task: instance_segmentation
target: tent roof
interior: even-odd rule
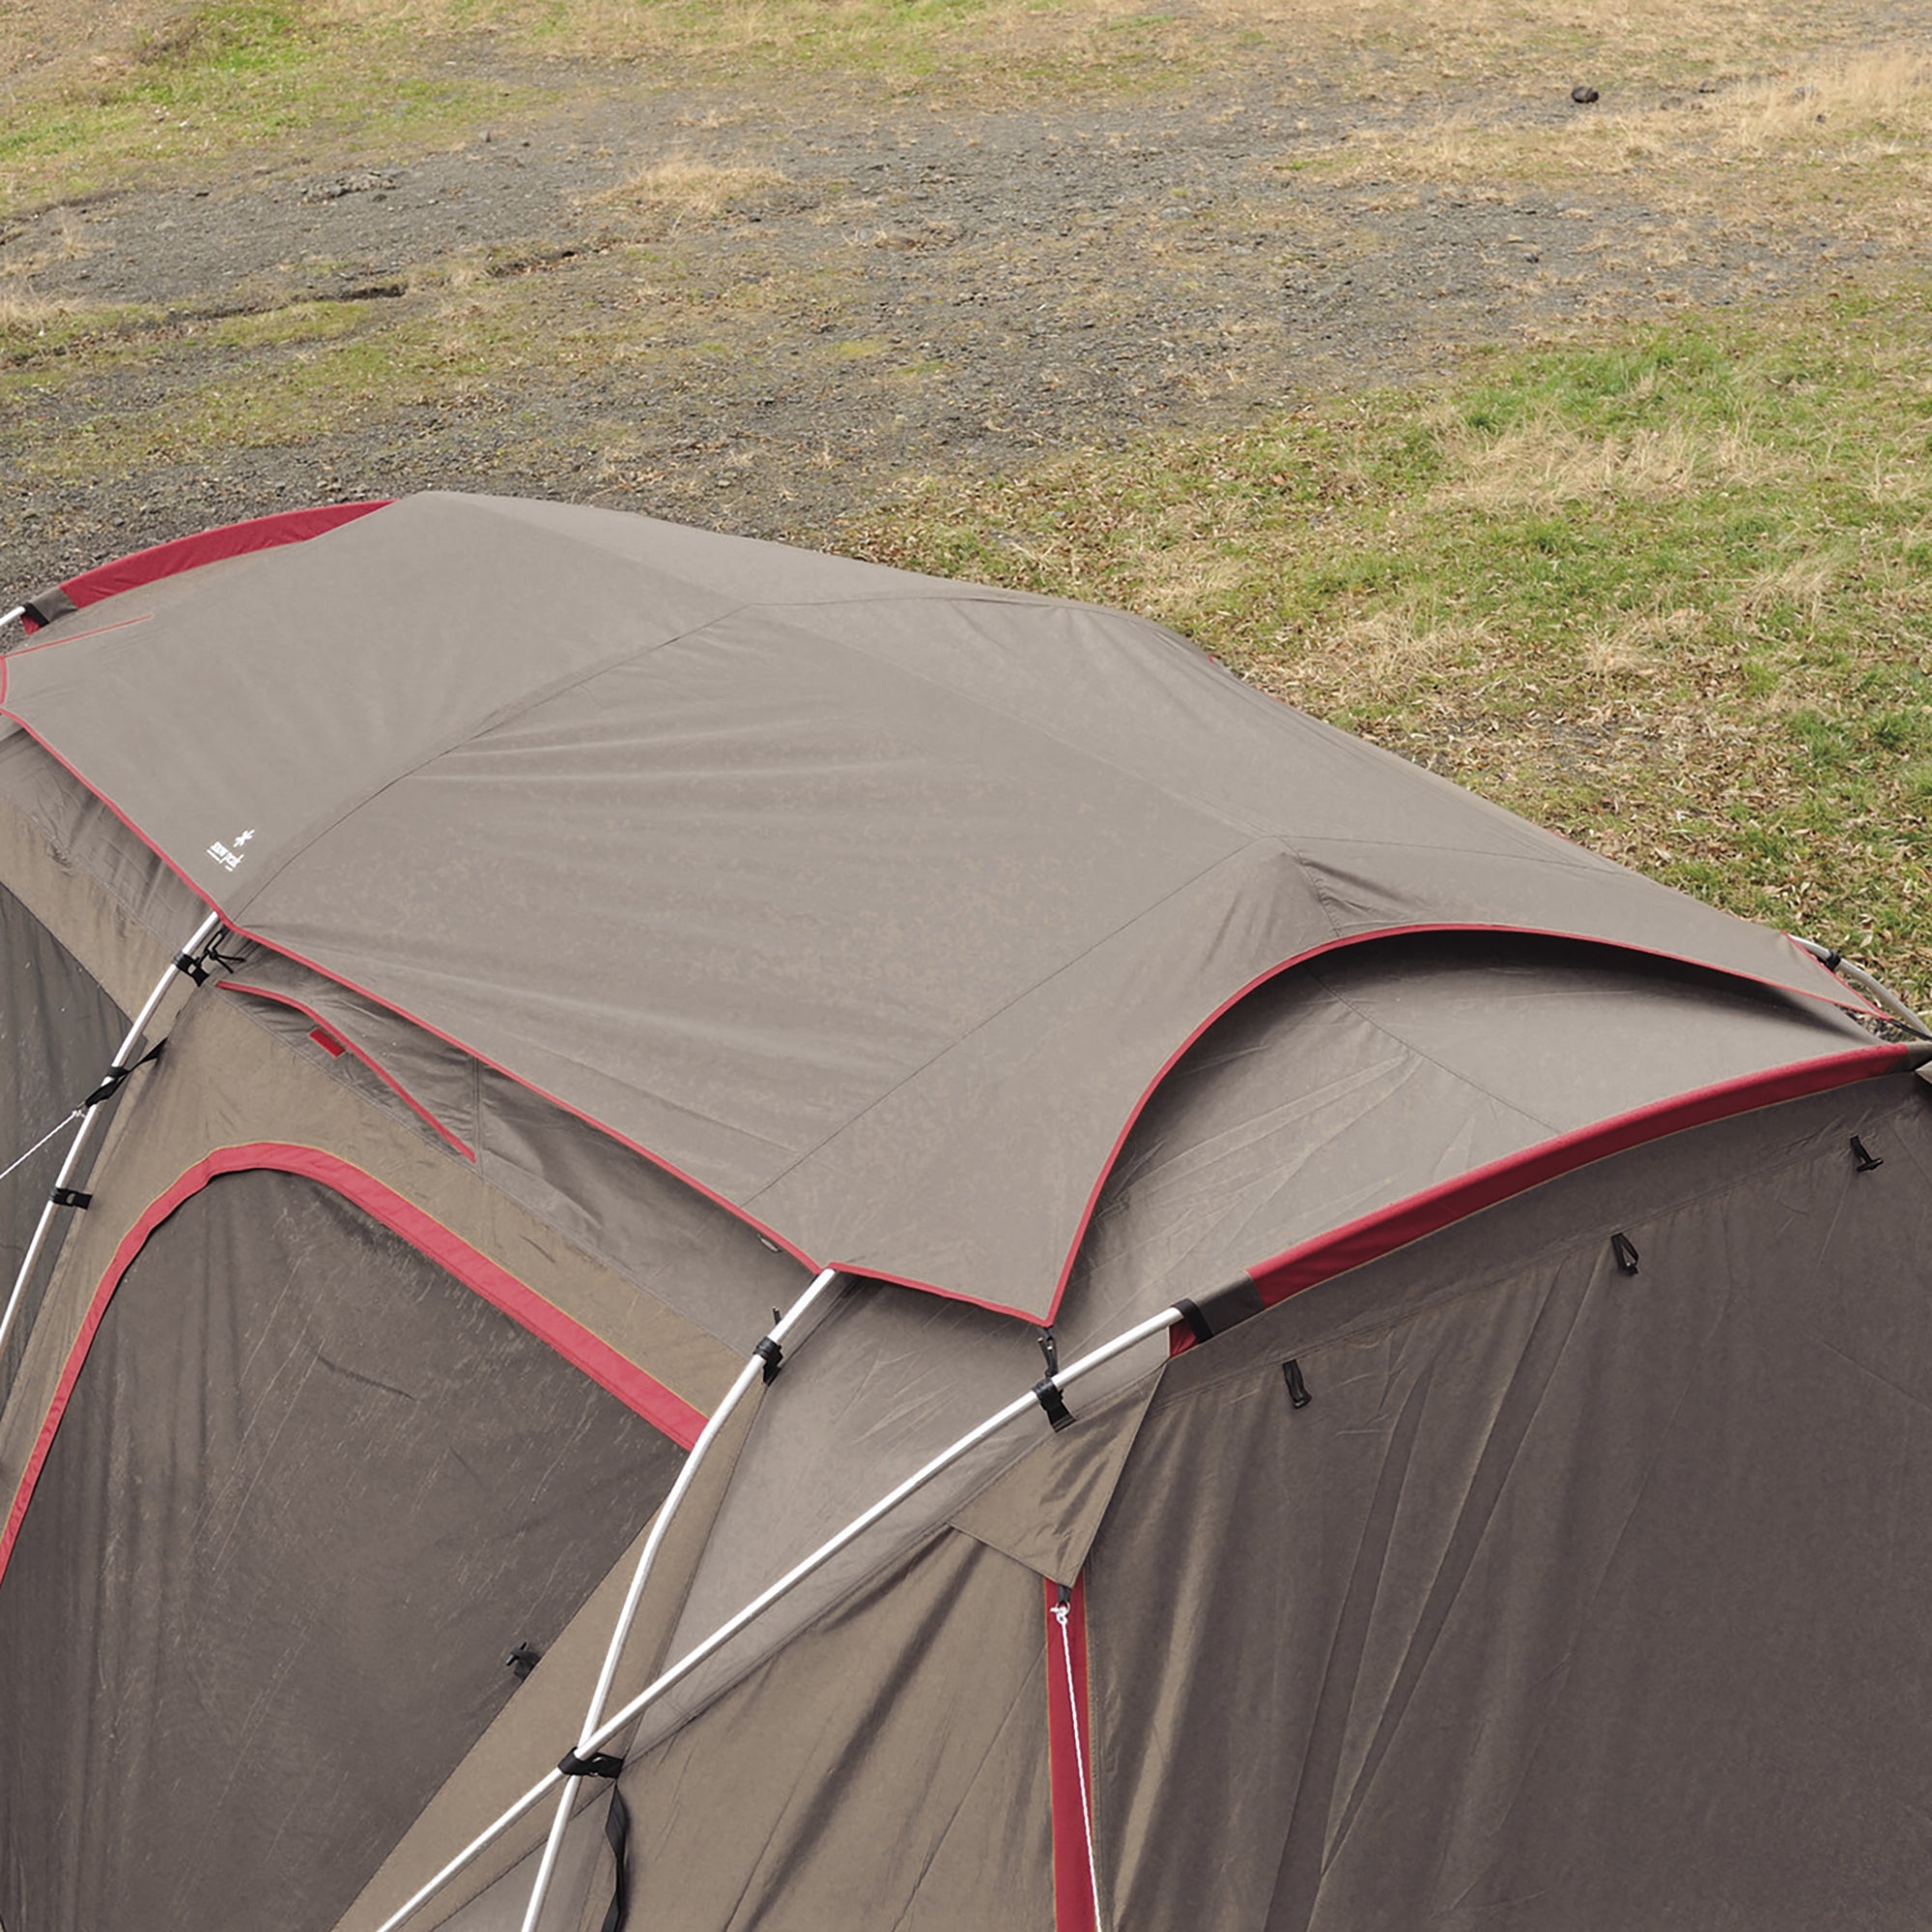
[[[75,611],[0,664],[0,712],[21,724],[239,929],[408,1015],[623,1137],[808,1257],[1044,1318],[1054,1307],[1119,1145],[1164,1072],[1214,1016],[1288,964],[1389,932],[1489,927],[1580,937],[1840,999],[1837,983],[1784,940],[1660,887],[1261,696],[1158,627],[1116,612],[938,581],[598,510],[432,495],[399,501],[303,542],[213,563]],[[1511,1052],[1509,1020],[1475,1014],[1469,1051]]]

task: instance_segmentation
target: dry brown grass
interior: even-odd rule
[[[1757,488],[1773,483],[1792,466],[1754,435],[1747,420],[1717,427],[1677,425],[1607,435],[1583,433],[1542,416],[1493,435],[1452,420],[1441,423],[1436,436],[1450,473],[1437,492],[1442,502],[1487,510],[1540,508],[1550,511],[1564,504],[1615,499],[1658,502],[1715,488]]]
[[[648,166],[624,183],[594,197],[596,205],[632,216],[653,234],[669,236],[683,228],[711,221],[731,209],[787,183],[788,177],[775,168],[748,163],[713,164],[675,155]]]
[[[1396,179],[1435,183],[1525,179],[1582,181],[1691,166],[1705,170],[1793,158],[1845,169],[1896,158],[1923,160],[1932,149],[1932,51],[1895,46],[1794,68],[1776,75],[1642,108],[1583,111],[1554,124],[1505,128],[1489,116],[1460,115],[1422,128],[1373,128],[1357,130],[1346,151],[1331,157],[1330,174],[1344,180]]]
[[[44,76],[85,72],[91,65],[110,65],[141,34],[155,30],[180,9],[180,0],[97,0],[83,8],[76,0],[0,0],[0,102],[10,101],[24,85],[39,83]]]

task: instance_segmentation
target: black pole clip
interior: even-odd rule
[[[581,1757],[573,1747],[558,1761],[557,1770],[568,1777],[594,1777],[613,1779],[617,1777],[624,1764],[622,1757],[605,1753],[594,1753]]]
[[[541,1660],[542,1653],[526,1642],[520,1642],[504,1661],[505,1666],[512,1671],[520,1683],[526,1680]]]
[[[1035,1385],[1032,1392],[1056,1433],[1071,1426],[1075,1419],[1065,1405],[1063,1394],[1050,1375]]]
[[[767,1385],[774,1381],[783,1364],[784,1354],[782,1345],[769,1334],[756,1343],[753,1352],[763,1362],[762,1382]]]
[[[1620,1231],[1611,1236],[1612,1251],[1620,1270],[1627,1275],[1636,1275],[1639,1270],[1639,1254],[1628,1236]]]
[[[1312,1395],[1307,1387],[1297,1359],[1291,1358],[1283,1363],[1283,1374],[1292,1408],[1298,1410],[1308,1406],[1312,1400]]]
[[[84,1210],[91,1206],[93,1198],[91,1193],[65,1186],[56,1186],[51,1190],[50,1199],[55,1206]]]
[[[210,976],[208,967],[200,960],[183,951],[174,957],[173,964],[176,969],[190,979],[193,983],[198,986],[204,983]]]
[[[1870,1173],[1885,1164],[1883,1157],[1873,1155],[1859,1137],[1855,1135],[1850,1138],[1850,1148],[1856,1159],[1856,1172]]]

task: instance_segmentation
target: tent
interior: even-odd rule
[[[581,507],[431,494],[262,520],[135,555],[33,598],[0,681],[0,1923],[7,1932],[485,1931],[923,1932],[1920,1926],[1932,1892],[1931,1127],[1924,1028],[1858,968],[1667,891],[1270,699],[1150,622]]]

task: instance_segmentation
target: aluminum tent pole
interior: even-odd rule
[[[26,1285],[65,1194],[101,1109],[112,1096],[131,1066],[147,1028],[177,975],[198,965],[197,952],[221,925],[221,914],[213,911],[203,922],[153,989],[110,1063],[105,1079],[79,1110],[80,1120],[13,1286],[4,1313],[0,1315],[0,1350],[4,1349],[23,1300]]]
[[[691,1450],[657,1515],[636,1567],[582,1722],[577,1756],[587,1757],[594,1747],[591,1736],[603,1714],[647,1582],[669,1526],[719,1434],[756,1380],[772,1381],[783,1360],[783,1343],[818,1300],[842,1278],[837,1269],[822,1270],[759,1342]],[[565,1775],[551,1831],[546,1842],[523,1923],[523,1932],[535,1932],[570,1818],[579,1777]]]
[[[1932,1026],[1873,976],[1835,951],[1816,942],[1791,935],[1797,944],[1835,975],[1846,980],[1877,1001],[1904,1025],[1923,1037],[1932,1039]]]
[[[4,630],[8,625],[25,616],[26,606],[15,606],[0,616],[0,630]]]
[[[1037,1406],[1052,1415],[1060,1391],[1111,1360],[1187,1319],[1180,1306],[1170,1306],[1053,1374],[948,1446],[800,1562],[587,1735],[579,1748],[594,1748],[610,1740],[727,1641],[939,1474],[1009,1423]],[[381,1923],[376,1932],[394,1932],[408,1918],[565,1778],[561,1767],[549,1772]]]

